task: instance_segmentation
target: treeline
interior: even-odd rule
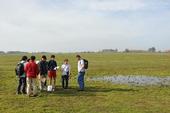
[[[160,51],[155,48],[156,47],[150,47],[152,48],[148,48],[148,50],[135,50],[134,48],[134,50],[126,48],[124,51],[120,51],[117,49],[104,49],[100,51],[89,51],[75,52],[78,53],[105,53],[109,52],[116,53],[120,52],[120,53],[124,52],[122,53],[170,53],[170,50]],[[48,52],[29,52],[15,51],[7,51],[9,52],[0,51],[0,54],[56,54],[53,52],[54,53]]]
[[[154,53],[159,52],[157,53],[165,52],[163,53],[168,52],[169,54],[170,50],[161,51],[156,49],[155,47],[150,47],[152,48],[148,48],[148,50],[138,50],[132,49],[134,50],[126,48],[124,51],[120,51],[117,49],[104,49],[99,52],[116,52],[114,53],[118,52],[131,53]]]
[[[10,51],[4,52],[6,51],[0,51],[0,54],[51,54],[48,52],[30,52],[16,51]]]

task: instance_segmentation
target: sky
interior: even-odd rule
[[[40,51],[55,52],[66,52],[89,51],[96,51],[104,49],[116,49],[123,50],[127,48],[132,49],[147,49],[153,46],[160,50],[169,50],[170,48],[170,0],[0,0],[0,50],[5,51],[21,51],[36,52]]]

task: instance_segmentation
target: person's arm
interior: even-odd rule
[[[54,65],[55,63],[55,67],[57,67],[57,62],[55,60]]]
[[[61,67],[61,72],[63,72],[64,68],[63,64]]]
[[[71,76],[71,65],[69,65],[69,76]]]
[[[46,62],[46,69],[48,72],[48,62]]]
[[[37,76],[39,73],[39,69],[37,63],[36,65],[36,70]]]
[[[43,69],[42,66],[43,68],[42,64],[43,65],[41,61],[38,66],[40,68],[38,68],[41,73]]]
[[[47,66],[48,68],[48,72],[50,69],[50,67],[51,61],[49,61]]]
[[[57,63],[58,62],[54,61],[54,65],[56,69],[56,71],[58,71],[57,67]]]
[[[26,64],[26,66],[24,68],[25,73],[27,73],[28,68],[28,64]]]
[[[84,60],[82,60],[80,61],[81,67],[82,70],[84,67]]]

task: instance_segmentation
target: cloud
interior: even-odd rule
[[[92,0],[89,4],[89,9],[99,11],[131,11],[143,9],[145,6],[145,4],[140,0]]]
[[[10,50],[39,51],[72,51],[93,50],[97,50],[105,48],[118,48],[122,49],[130,47],[131,48],[146,48],[153,45],[158,46],[163,48],[166,46],[161,44],[170,40],[166,37],[170,36],[169,32],[164,32],[168,30],[170,16],[167,2],[162,2],[154,3],[149,0],[149,2],[145,0],[77,0],[21,0],[7,0],[3,1],[0,1],[0,45],[1,49],[6,50]],[[156,6],[162,6],[159,8]],[[160,44],[158,40],[162,42]],[[144,41],[148,41],[147,43]]]

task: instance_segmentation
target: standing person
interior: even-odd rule
[[[62,75],[62,86],[65,90],[66,89],[68,88],[68,84],[69,78],[71,74],[70,71],[71,73],[71,68],[68,62],[68,59],[66,59],[65,58],[64,63],[61,67]]]
[[[85,86],[84,81],[85,69],[85,65],[84,60],[80,57],[82,56],[78,55],[76,57],[78,61],[78,78],[79,90],[77,91],[84,91],[84,86],[85,88],[84,84]]]
[[[25,70],[27,77],[27,92],[28,96],[38,96],[37,95],[36,80],[36,78],[39,72],[38,67],[38,66],[35,61],[36,57],[35,56],[31,56],[30,60],[27,64],[25,68]],[[33,95],[32,94],[33,91]]]
[[[24,70],[25,66],[26,66],[27,56],[23,56],[20,62],[18,63],[15,72],[16,70],[16,74],[18,78],[19,81],[18,84],[19,82],[17,90],[17,94],[26,94],[26,74]]]
[[[53,92],[55,90],[56,80],[57,73],[56,75],[57,67],[57,62],[55,60],[55,55],[51,55],[51,59],[48,63],[48,73],[49,81],[49,85],[52,86]]]
[[[39,86],[40,90],[46,90],[47,88],[47,80],[48,68],[48,64],[47,59],[45,55],[43,55],[40,62],[39,63],[39,67],[40,71],[39,76]]]

